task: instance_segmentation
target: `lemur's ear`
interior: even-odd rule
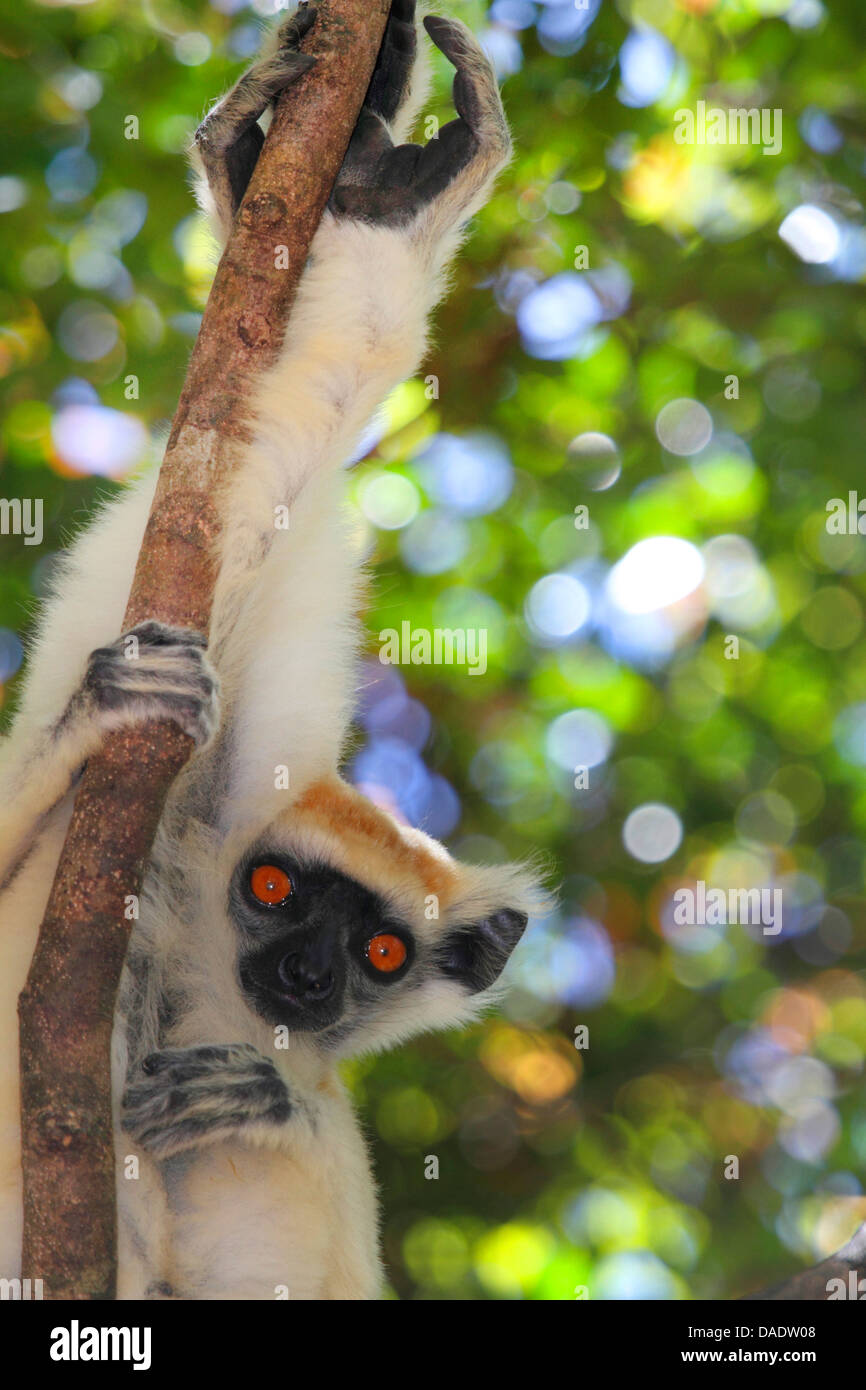
[[[478,993],[490,987],[498,978],[504,968],[511,953],[525,930],[528,918],[524,912],[505,908],[471,924],[448,929],[436,952],[436,962],[442,974],[466,987],[470,993]]]

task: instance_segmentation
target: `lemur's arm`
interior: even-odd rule
[[[457,21],[426,18],[426,30],[455,67],[454,102],[459,116],[425,146],[393,143],[411,128],[418,104],[414,0],[394,0],[377,67],[342,168],[302,277],[283,351],[254,391],[255,441],[237,484],[239,504],[228,501],[224,560],[241,569],[256,566],[273,535],[274,506],[291,505],[312,473],[344,464],[385,396],[418,367],[426,346],[428,314],[443,293],[445,268],[459,245],[464,222],[484,203],[494,177],[509,157],[510,141],[493,71],[470,31]],[[196,139],[207,191],[204,199],[225,236],[253,169],[261,138],[255,120],[298,70],[299,18],[295,17],[278,30],[276,50],[256,64],[204,120]],[[304,11],[303,29],[311,22]]]

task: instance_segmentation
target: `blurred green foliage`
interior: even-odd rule
[[[489,669],[476,680],[459,667],[406,667],[400,675],[433,718],[419,761],[436,783],[455,852],[494,860],[546,852],[559,903],[530,929],[509,970],[513,987],[499,1016],[464,1033],[432,1038],[352,1068],[382,1187],[389,1277],[399,1298],[571,1298],[584,1285],[592,1297],[731,1297],[835,1249],[865,1214],[866,890],[862,833],[866,822],[866,553],[862,537],[828,532],[826,506],[862,482],[866,23],[861,0],[562,0],[455,0],[452,8],[482,33],[503,73],[517,156],[467,243],[424,376],[401,390],[350,488],[375,564],[370,656],[384,627],[485,627]],[[2,537],[0,664],[11,709],[22,637],[55,553],[120,473],[161,452],[213,267],[183,172],[183,149],[199,118],[255,51],[263,15],[239,0],[8,6],[0,24],[4,145],[0,185],[2,497],[45,499],[42,547]],[[786,914],[780,935],[741,925],[677,928],[672,893],[699,880],[722,887],[781,886]],[[676,112],[697,104],[778,111],[783,146],[678,144]],[[387,782],[393,747],[368,729],[358,780]],[[448,119],[448,77],[439,59],[432,113]],[[460,490],[461,457],[479,484],[479,498]]]

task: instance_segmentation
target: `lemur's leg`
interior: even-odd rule
[[[217,681],[205,655],[205,640],[199,633],[147,620],[108,646],[92,652],[82,684],[56,722],[30,748],[24,747],[13,765],[4,770],[0,816],[0,891],[34,843],[44,818],[72,787],[87,759],[98,749],[107,731],[147,720],[169,719],[180,725],[199,745],[206,743],[216,727],[218,712]]]
[[[258,120],[283,89],[296,80],[316,62],[315,57],[298,53],[299,42],[314,23],[317,12],[313,6],[305,6],[281,24],[274,34],[269,48],[211,110],[196,131],[194,139],[222,231],[227,235],[246,189],[264,140]]]
[[[270,1128],[286,1124],[295,1111],[287,1089],[274,1064],[248,1043],[165,1049],[148,1055],[133,1073],[121,1105],[121,1126],[126,1134],[156,1158],[163,1159],[202,1145],[239,1137],[254,1138],[256,1127]]]

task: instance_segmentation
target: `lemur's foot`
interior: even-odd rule
[[[380,89],[390,71],[394,83],[406,87],[401,65],[392,61],[382,72],[374,94],[378,109],[368,100],[362,110],[329,205],[336,214],[392,226],[411,222],[435,201],[438,215],[431,218],[436,231],[461,222],[473,211],[477,201],[511,155],[510,137],[492,67],[469,29],[458,21],[430,15],[423,22],[432,40],[456,68],[452,97],[459,117],[446,125],[424,146],[409,144],[394,146],[382,117],[390,102]]]
[[[273,1064],[248,1043],[165,1049],[144,1058],[140,1076],[128,1088],[122,1100],[121,1121],[124,1131],[156,1157],[165,1157],[203,1143],[236,1137],[240,1128],[256,1123],[285,1124],[293,1110],[288,1090]]]
[[[200,745],[210,738],[218,723],[218,682],[206,656],[204,638],[194,630],[175,628],[150,620],[139,624],[107,647],[97,649],[91,654],[82,688],[82,698],[90,702],[109,727],[138,721],[168,719],[176,723]]]
[[[232,217],[240,205],[265,139],[257,120],[286,87],[295,81],[316,63],[316,57],[298,52],[300,42],[315,22],[317,11],[314,5],[304,5],[284,21],[275,32],[268,49],[213,108],[198,128],[194,138],[217,203],[230,205],[222,210]]]

